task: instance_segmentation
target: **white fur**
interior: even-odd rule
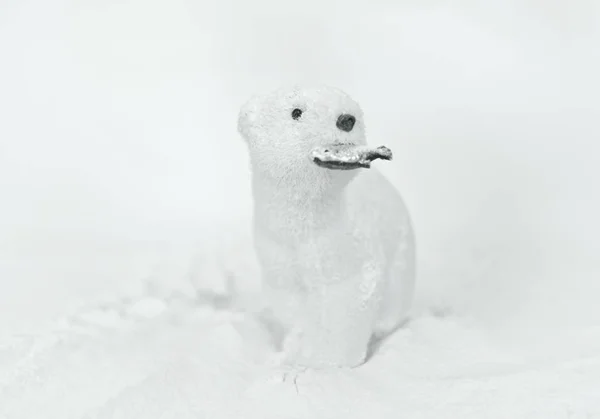
[[[263,274],[263,280],[272,314],[289,330],[283,346],[285,361],[291,364],[317,368],[330,366],[351,367],[364,363],[370,337],[388,333],[406,318],[413,297],[415,277],[415,249],[414,236],[407,210],[398,192],[375,168],[341,171],[319,168],[310,159],[310,151],[316,146],[337,142],[366,144],[363,114],[358,104],[342,91],[328,87],[291,87],[253,98],[242,109],[239,116],[238,128],[248,145],[253,175],[255,246]],[[356,116],[355,128],[349,133],[336,128],[337,118],[342,112]],[[301,119],[295,120],[290,115],[295,107],[304,110]],[[392,163],[377,161],[373,165]]]

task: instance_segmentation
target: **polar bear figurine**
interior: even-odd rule
[[[342,91],[328,86],[307,87],[295,86],[252,98],[241,108],[237,127],[249,148],[254,204],[254,243],[263,278],[264,289],[270,312],[287,331],[283,346],[282,357],[285,364],[307,368],[355,367],[365,362],[370,338],[388,334],[406,319],[415,289],[415,245],[413,229],[406,206],[394,186],[369,163],[376,158],[391,159],[391,153],[384,146],[373,150],[366,142],[363,114],[358,104]]]

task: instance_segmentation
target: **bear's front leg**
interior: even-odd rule
[[[353,367],[361,365],[365,360],[369,343],[373,330],[380,298],[381,279],[371,270],[350,278],[314,286],[309,290],[302,315],[284,343],[284,357],[285,363],[297,366],[313,368],[340,367]]]

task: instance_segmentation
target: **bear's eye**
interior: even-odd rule
[[[296,108],[292,111],[291,115],[294,120],[297,120],[302,116],[303,112],[301,109],[297,108]]]

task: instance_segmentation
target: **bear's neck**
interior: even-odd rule
[[[353,176],[345,172],[337,172],[333,173],[325,170],[315,176],[297,178],[293,177],[275,179],[271,176],[259,173],[253,173],[254,216],[256,227],[275,237],[285,240],[291,239],[301,241],[334,228],[343,227],[347,219],[346,200],[346,187]]]

